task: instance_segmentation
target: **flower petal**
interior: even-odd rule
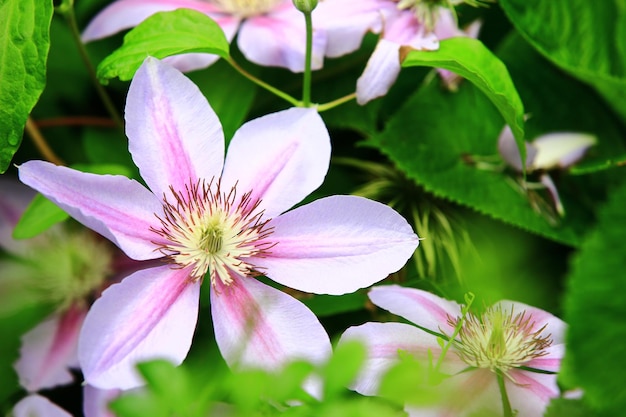
[[[232,285],[218,289],[211,288],[211,308],[215,332],[216,341],[224,358],[230,366],[274,370],[295,359],[304,359],[316,364],[322,363],[329,357],[331,350],[329,337],[315,315],[301,302],[282,292],[266,285],[252,278],[241,278]]]
[[[261,200],[260,209],[265,209],[265,217],[273,217],[292,207],[321,185],[328,170],[331,149],[329,134],[319,114],[314,109],[292,108],[287,110],[267,115],[244,124],[235,134],[230,144],[222,177],[222,188],[226,190],[236,185],[240,195],[251,190],[252,201]]]
[[[150,16],[161,11],[169,11],[182,8],[194,9],[206,13],[214,13],[220,10],[209,2],[198,0],[119,0],[112,3],[101,11],[88,25],[85,29],[82,35],[82,41],[87,42],[106,37],[128,28],[134,27]]]
[[[93,387],[93,386],[86,384],[83,389],[83,413],[85,417],[116,417],[114,413],[108,408],[108,403],[117,397],[123,391],[116,389],[106,390]]]
[[[376,98],[386,94],[398,77],[401,68],[399,54],[400,48],[400,44],[384,39],[380,39],[375,48],[367,63],[364,71],[357,81],[357,87],[356,92],[358,104],[363,105]]]
[[[327,42],[325,55],[329,57],[338,57],[353,52],[359,48],[365,35],[369,31],[379,33],[382,29],[382,25],[386,15],[397,12],[396,6],[391,2],[381,2],[377,0],[326,0],[319,3],[312,15],[314,28],[319,28],[327,33]]]
[[[339,344],[349,341],[359,341],[365,345],[367,352],[367,358],[365,364],[357,377],[351,388],[364,395],[376,395],[378,390],[381,379],[390,367],[397,363],[399,350],[408,353],[418,360],[424,360],[426,364],[431,353],[436,360],[441,352],[441,347],[437,342],[436,337],[413,326],[402,323],[381,323],[369,322],[362,325],[348,328],[341,336]],[[467,366],[454,354],[448,353],[444,360],[444,372],[455,373],[460,371]]]
[[[525,366],[542,370],[554,372],[558,372],[565,352],[565,344],[562,343],[558,344],[553,344],[544,350],[545,355],[537,358],[535,358],[525,364]]]
[[[69,367],[77,367],[76,348],[79,332],[86,313],[84,309],[74,306],[61,315],[53,315],[22,336],[22,344],[20,350],[20,357],[14,366],[18,374],[21,385],[29,392],[34,392],[44,389],[66,384],[73,382],[73,377],[69,371]]]
[[[448,335],[451,335],[454,329],[448,322],[448,317],[456,318],[461,315],[461,308],[456,302],[447,300],[430,293],[426,291],[394,285],[386,285],[372,288],[368,294],[371,301],[376,305],[394,314],[404,318],[416,324],[421,327],[437,332],[442,331]]]
[[[510,375],[515,381],[515,383],[509,380],[506,381],[506,387],[513,410],[517,411],[516,417],[528,417],[543,416],[549,401],[559,395],[559,390],[557,384],[557,379],[556,375],[543,374],[516,370],[511,370]]]
[[[34,394],[26,397],[19,401],[15,406],[11,415],[14,417],[72,417],[72,415],[44,397],[39,395]]]
[[[331,196],[297,208],[272,220],[269,224],[274,230],[268,239],[276,243],[267,256],[254,259],[254,263],[270,278],[284,285],[303,291],[324,294],[345,294],[369,286],[401,268],[413,253],[419,242],[411,227],[402,216],[386,205],[360,197],[352,196]]]
[[[275,66],[287,68],[293,72],[304,72],[306,35],[303,15],[293,5],[290,1],[286,1],[281,5],[277,6],[276,10],[261,15],[248,17],[241,25],[237,41],[240,50],[249,61],[265,66]],[[325,31],[314,31],[312,42],[312,69],[316,70],[322,68],[326,40]]]
[[[120,283],[110,286],[93,305],[87,316],[79,338],[78,356],[87,383],[99,388],[106,389],[116,388],[125,389],[136,387],[144,383],[133,366],[138,362],[158,358],[164,358],[180,365],[189,350],[197,319],[200,283],[189,281],[189,271],[185,269],[175,269],[168,265],[150,269],[141,270],[129,276]]]
[[[498,150],[504,161],[517,171],[522,172],[522,167],[521,156],[516,141],[510,128],[507,124],[501,132],[498,141]],[[533,162],[537,155],[537,149],[531,144],[525,141],[526,151],[526,168],[529,169],[533,164]]]
[[[126,106],[126,131],[129,138],[129,149],[142,177],[158,197],[170,192],[169,187],[173,186],[175,190],[181,190],[200,179],[210,180],[214,177],[218,177],[222,169],[224,154],[224,138],[222,128],[217,116],[195,84],[177,70],[154,58],[148,57],[138,70],[130,85]]]
[[[544,135],[537,138],[533,141],[533,146],[537,148],[537,155],[533,162],[533,168],[546,170],[554,168],[565,168],[573,164],[583,157],[585,153],[589,148],[597,143],[597,139],[594,135],[581,133],[568,133],[564,132]]]
[[[23,242],[16,241],[12,237],[13,230],[28,205],[35,196],[35,192],[17,181],[8,180],[4,178],[0,178],[0,194],[3,198],[0,198],[0,248],[7,250],[13,253],[19,252],[25,249]]]
[[[149,229],[153,226],[158,227],[159,223],[155,215],[162,213],[162,203],[140,183],[122,176],[89,174],[41,161],[30,161],[19,166],[19,176],[21,181],[35,189],[54,202],[78,221],[109,239],[124,251],[129,257],[139,260],[154,259],[162,256],[155,249],[154,241],[159,237]]]

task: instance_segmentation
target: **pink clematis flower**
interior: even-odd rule
[[[555,170],[564,170],[577,162],[583,157],[590,147],[597,143],[597,138],[592,134],[569,132],[559,132],[539,136],[531,142],[525,142],[526,152],[525,167],[528,173],[539,172],[539,179],[542,185],[547,189],[551,196],[558,214],[562,216],[566,213],[560,198],[558,191],[548,171]],[[505,162],[518,172],[522,172],[522,160],[512,132],[509,126],[505,126],[498,139],[498,150]]]
[[[238,34],[237,42],[240,50],[248,60],[263,66],[277,66],[287,68],[294,72],[304,71],[306,35],[303,14],[295,8],[291,0],[117,0],[104,9],[91,21],[82,34],[83,41],[87,42],[106,37],[125,29],[134,27],[153,14],[183,8],[193,9],[206,14],[218,23],[223,30],[229,42]],[[193,53],[166,58],[167,62],[184,72],[206,67],[214,63],[219,56],[208,54]],[[326,38],[322,31],[314,31],[312,55],[312,68],[317,69],[322,67]]]
[[[357,81],[357,102],[362,105],[387,93],[399,75],[401,68],[400,51],[403,46],[419,50],[438,50],[439,40],[460,36],[477,36],[479,24],[474,22],[465,32],[459,29],[452,11],[434,3],[417,0],[326,0],[320,4],[318,13],[319,25],[327,34],[326,56],[337,57],[358,49],[365,34],[369,31],[382,34],[380,39],[361,76]],[[445,84],[453,89],[460,80],[447,71],[440,71]]]
[[[503,415],[502,402],[497,380],[497,372],[502,375],[512,410],[520,417],[541,417],[550,399],[559,395],[555,374],[559,369],[564,350],[565,323],[548,312],[517,302],[501,301],[486,309],[482,315],[466,314],[460,330],[442,361],[441,371],[448,375],[437,387],[445,394],[446,401],[435,404],[407,404],[405,410],[412,416],[471,416],[480,411],[488,415]],[[377,395],[381,378],[390,367],[397,363],[399,350],[408,353],[428,366],[431,353],[433,362],[437,362],[442,352],[439,338],[423,329],[439,334],[446,340],[451,336],[462,314],[462,306],[424,291],[394,285],[374,287],[368,295],[374,304],[404,318],[420,327],[402,323],[368,323],[347,329],[341,338],[340,344],[350,340],[361,340],[368,348],[368,357],[364,368],[352,388],[365,395]]]
[[[298,357],[317,363],[325,359],[331,350],[329,338],[314,314],[296,299],[253,278],[261,273],[279,283],[303,291],[327,294],[343,294],[373,284],[402,267],[419,243],[407,221],[389,207],[360,197],[330,196],[284,213],[324,182],[330,159],[330,139],[320,116],[312,109],[295,108],[258,118],[243,125],[234,135],[224,162],[224,139],[220,123],[198,88],[178,71],[153,58],[148,58],[136,73],[129,90],[126,108],[126,121],[130,152],[149,188],[122,176],[88,174],[40,161],[27,162],[20,167],[20,179],[48,197],[81,222],[111,240],[133,259],[165,259],[163,266],[138,271],[105,291],[88,312],[80,337],[78,357],[87,382],[99,388],[130,388],[142,383],[133,366],[138,361],[161,357],[181,364],[189,349],[197,318],[200,285],[207,271],[210,282],[211,309],[217,344],[228,364],[273,369]]]
[[[70,413],[56,405],[46,398],[37,394],[31,394],[18,402],[14,407],[11,415],[15,417],[73,417]]]

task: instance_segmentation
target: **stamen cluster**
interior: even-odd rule
[[[236,276],[254,276],[259,274],[258,269],[251,262],[250,258],[265,256],[275,244],[266,239],[272,234],[272,228],[267,226],[269,219],[263,220],[263,211],[258,209],[260,201],[252,201],[250,191],[238,198],[235,185],[227,193],[221,190],[220,182],[199,180],[197,183],[186,186],[184,191],[178,191],[170,186],[173,202],[164,195],[163,202],[164,213],[162,217],[157,215],[162,225],[160,229],[151,229],[167,241],[156,243],[159,250],[174,264],[181,268],[191,267],[190,280],[199,281],[209,271],[212,285],[216,285],[218,277],[222,284],[230,285]]]
[[[270,11],[284,0],[211,0],[225,12],[241,17],[247,17],[264,14]]]
[[[521,366],[535,358],[542,357],[548,353],[544,350],[552,344],[551,335],[542,335],[546,327],[545,325],[534,332],[535,324],[531,315],[524,311],[517,313],[512,310],[505,310],[500,306],[495,306],[487,309],[482,315],[467,314],[463,319],[462,325],[458,335],[458,339],[454,341],[458,354],[467,364],[475,367],[488,369],[506,374],[508,370]],[[452,326],[456,326],[460,318],[453,319],[449,316],[448,321]]]

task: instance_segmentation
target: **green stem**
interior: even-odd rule
[[[81,39],[80,34],[76,20],[72,1],[67,6],[62,8],[58,8],[57,11],[63,15],[68,23],[74,40],[77,45],[81,58],[85,66],[101,100],[117,126],[124,132],[124,123],[121,117],[107,92],[98,80],[96,72],[91,62],[84,44]]]
[[[456,337],[460,331],[463,325],[463,322],[468,312],[475,297],[473,293],[468,293],[465,297],[466,303],[461,312],[461,316],[457,322],[453,334],[449,338],[447,342],[442,348],[442,351],[435,366],[435,370],[438,371],[443,362],[443,358],[444,359],[447,352],[454,342]]]
[[[514,416],[506,389],[504,377],[501,371],[498,370],[496,374],[502,401],[503,413],[503,417],[512,417]]]
[[[356,93],[352,93],[350,94],[345,96],[326,103],[317,106],[317,108],[318,112],[322,112],[331,109],[356,98]]]
[[[305,18],[306,34],[305,66],[304,68],[303,81],[302,101],[304,107],[310,107],[311,101],[311,72],[312,50],[312,37],[313,33],[312,24],[312,12],[303,12]]]
[[[242,75],[247,78],[254,83],[297,107],[302,107],[302,103],[293,97],[286,93],[270,85],[259,79],[245,70],[240,66],[230,57],[226,60],[230,65]]]

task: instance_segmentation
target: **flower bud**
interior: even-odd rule
[[[314,10],[318,3],[318,0],[292,0],[295,7],[299,10],[304,13],[310,13]]]

